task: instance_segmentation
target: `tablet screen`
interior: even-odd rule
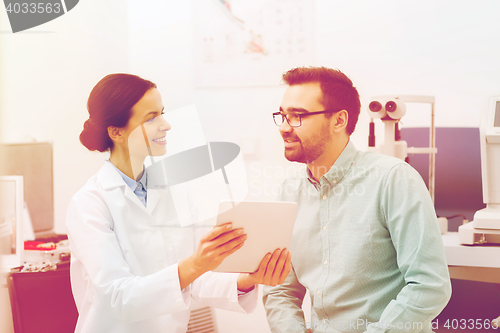
[[[219,272],[253,272],[257,270],[263,257],[268,253],[273,253],[275,249],[280,248],[281,249],[285,248],[289,249],[298,207],[297,203],[293,202],[245,201],[233,205],[232,201],[222,201],[219,206],[219,214],[217,218],[217,225],[232,222],[234,228],[244,228],[245,232],[248,236],[243,247],[226,258],[214,271]]]

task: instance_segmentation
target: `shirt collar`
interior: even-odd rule
[[[320,186],[321,180],[323,178],[331,184],[329,185],[335,185],[339,183],[349,171],[354,162],[355,157],[358,152],[353,143],[349,140],[346,146],[341,153],[330,169],[327,173],[323,175],[319,182],[314,179],[309,169],[306,168],[308,180],[316,187]]]
[[[145,172],[145,168],[143,164],[143,168],[142,175],[138,182],[129,177],[116,167],[113,163],[108,160],[108,161],[118,172],[129,188],[133,191],[135,191],[137,187],[137,184],[140,183],[145,191],[147,188],[147,173]]]

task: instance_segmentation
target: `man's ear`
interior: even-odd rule
[[[109,137],[115,142],[118,143],[123,143],[125,139],[124,137],[121,129],[117,127],[112,126],[108,126],[107,129]]]
[[[348,123],[348,112],[345,110],[341,110],[333,115],[333,131],[335,132],[339,132],[344,129],[345,129]]]

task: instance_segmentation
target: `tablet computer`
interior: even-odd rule
[[[244,201],[235,204],[231,201],[222,201],[219,205],[219,214],[217,218],[217,225],[232,222],[234,228],[244,228],[247,238],[243,247],[227,257],[213,272],[255,272],[259,267],[262,260],[267,253],[273,253],[275,249],[280,248],[281,249],[285,248],[289,249],[294,225],[298,209],[298,205],[294,202]]]

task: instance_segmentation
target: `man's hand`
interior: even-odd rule
[[[291,253],[286,249],[281,250],[277,248],[272,255],[269,253],[264,257],[257,271],[253,273],[241,273],[238,278],[238,290],[243,291],[249,291],[253,288],[255,284],[261,284],[275,286],[283,283],[285,279],[288,275],[292,267],[291,260]]]
[[[228,223],[223,225],[217,226],[207,233],[202,237],[194,254],[178,263],[178,267],[181,290],[185,288],[197,278],[206,272],[214,269],[218,267],[226,257],[233,253],[242,247],[247,237],[242,228],[232,230],[232,224]]]

